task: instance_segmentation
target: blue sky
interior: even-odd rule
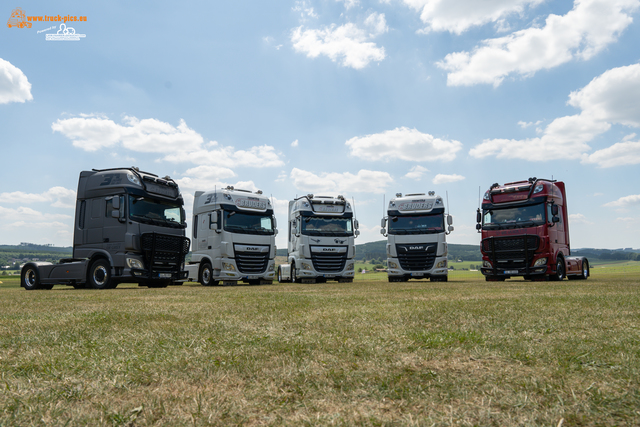
[[[9,20],[14,9],[20,6],[27,16],[85,16],[87,21],[67,22],[79,40],[47,40],[47,35],[63,34],[61,22],[33,22],[31,28],[0,27],[0,117],[2,160],[0,175],[0,245],[27,242],[71,246],[75,195],[80,170],[134,165],[161,176],[169,175],[180,184],[189,216],[195,191],[229,185],[272,194],[280,227],[285,230],[287,200],[306,193],[353,197],[362,232],[358,244],[378,240],[384,200],[395,194],[434,191],[448,198],[455,229],[448,241],[476,245],[475,216],[479,194],[491,185],[535,177],[560,179],[567,183],[572,247],[640,248],[640,47],[640,0],[545,1],[541,0],[307,0],[274,2],[141,2],[17,1],[0,7],[0,17]],[[287,247],[282,231],[277,240],[278,247]]]

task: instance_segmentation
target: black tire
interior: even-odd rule
[[[590,273],[590,269],[588,261],[585,258],[582,263],[582,272],[580,276],[579,275],[580,280],[585,280],[589,277]]]
[[[203,263],[200,269],[199,276],[199,282],[204,286],[212,286],[214,282],[212,277],[212,273],[213,273],[211,264],[208,262],[204,262],[206,263]]]
[[[290,269],[291,277],[291,282],[295,283],[299,283],[299,279],[297,278],[296,271],[295,263],[293,262],[292,261]]]
[[[111,280],[111,273],[110,266],[107,260],[103,259],[98,259],[92,263],[88,273],[88,278],[87,282],[89,287],[93,289],[110,289],[112,285]]]
[[[21,273],[21,285],[27,290],[34,290],[41,289],[40,275],[37,267],[33,265],[29,265],[24,267]]]
[[[556,261],[556,273],[550,276],[553,281],[562,281],[565,277],[565,265],[563,257],[559,256]]]
[[[72,285],[74,289],[84,289],[86,288],[86,284],[82,283],[77,283]]]
[[[278,266],[277,277],[278,282],[281,283],[285,283],[285,282],[282,277],[282,271],[280,266]]]
[[[495,276],[485,276],[485,280],[488,281],[505,281],[506,279],[505,277]]]

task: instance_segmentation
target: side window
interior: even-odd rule
[[[86,204],[86,203],[83,199],[80,204],[79,212],[78,225],[80,229],[84,229],[85,224]]]
[[[198,221],[198,216],[197,214],[194,218],[192,225],[193,231],[193,237],[196,238],[197,238],[197,229],[199,224]]]

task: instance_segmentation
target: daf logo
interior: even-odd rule
[[[334,252],[337,250],[333,248],[323,248],[323,251],[326,252]]]
[[[256,247],[246,247],[246,251],[259,251],[260,249]]]
[[[409,250],[423,250],[424,248],[424,246],[411,246],[410,245]]]

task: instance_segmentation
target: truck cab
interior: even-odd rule
[[[448,281],[448,272],[446,235],[453,231],[453,221],[451,215],[445,214],[444,204],[441,197],[430,191],[427,196],[423,193],[408,194],[404,196],[399,192],[389,203],[387,213],[381,222],[381,233],[388,239],[386,247],[388,280],[392,282],[408,281],[410,279],[429,279],[433,281]],[[445,230],[445,220],[448,226]]]
[[[191,242],[185,236],[186,223],[182,197],[177,184],[169,176],[162,178],[135,168],[116,168],[81,172],[78,184],[73,243],[73,258],[60,260],[59,264],[41,263],[27,263],[22,270],[21,285],[29,290],[42,288],[50,289],[56,284],[103,289],[115,288],[119,283],[131,282],[150,287],[164,287],[185,278],[184,263]]]
[[[342,196],[332,197],[309,194],[290,201],[288,216],[288,263],[280,265],[278,271],[278,281],[283,282],[303,282],[307,283],[322,282],[329,280],[335,280],[339,282],[352,282],[354,277],[355,238],[359,235],[358,222],[354,217],[351,204]]]
[[[521,276],[529,280],[541,280],[586,279],[589,275],[589,263],[585,257],[571,257],[566,189],[563,182],[533,177],[527,180],[507,183],[503,185],[495,183],[485,192],[482,202],[482,209],[477,212],[477,230],[482,233],[481,248],[483,263],[481,270],[487,281],[501,281],[514,276]]]
[[[220,284],[236,284],[240,282],[251,284],[271,284],[275,276],[275,262],[277,226],[271,201],[261,191],[253,192],[229,187],[206,192],[200,191],[195,192],[193,211],[193,240],[192,259],[186,268],[190,280],[199,282],[205,286]]]

